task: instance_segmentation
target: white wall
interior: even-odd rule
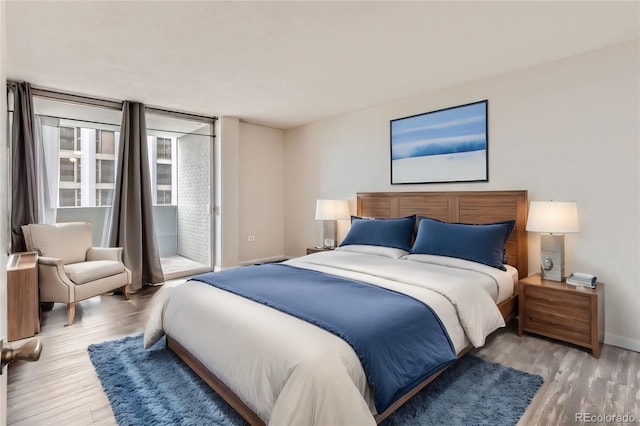
[[[240,262],[247,263],[283,259],[284,253],[284,131],[245,123],[240,123],[240,224]],[[249,236],[255,237],[255,241],[248,241]]]
[[[285,156],[286,160],[285,251],[292,256],[304,254],[304,249],[319,243],[321,236],[321,225],[314,220],[315,200],[319,198],[348,198],[354,200],[356,192],[375,191],[416,191],[527,189],[531,200],[576,200],[579,210],[581,233],[567,236],[567,271],[584,271],[594,273],[606,284],[605,342],[640,351],[640,248],[640,174],[639,43],[635,41],[463,85],[314,123],[285,132]],[[389,120],[484,99],[489,100],[489,183],[414,185],[390,186],[389,143]],[[529,238],[529,274],[538,270],[539,236],[531,234]],[[341,224],[341,235],[349,222]]]
[[[215,270],[239,265],[239,201],[240,181],[239,168],[240,161],[239,152],[239,119],[235,117],[223,116],[216,121],[215,158],[215,231]]]
[[[217,122],[215,147],[216,221],[216,260],[215,264],[216,270],[233,267],[242,264],[281,259],[284,251],[284,131],[240,122],[236,117],[223,116]],[[255,241],[251,242],[246,240],[249,235],[255,236]]]

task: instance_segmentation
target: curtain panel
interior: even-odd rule
[[[124,101],[123,112],[118,152],[115,187],[109,240],[110,246],[123,247],[123,262],[132,272],[132,281],[131,288],[134,292],[146,284],[160,283],[164,281],[154,228],[151,188],[146,129],[145,108],[141,103]]]
[[[35,167],[35,150],[33,124],[34,123],[33,104],[30,84],[26,82],[9,82],[8,86],[14,97],[14,105],[11,140],[11,242],[11,252],[19,252],[26,251],[26,247],[21,229],[22,225],[37,223],[38,217],[37,208],[38,200]]]
[[[60,119],[49,117],[45,117],[35,114],[34,117],[34,137],[36,176],[38,192],[38,203],[37,207],[38,223],[45,224],[52,224],[56,223],[57,213],[58,186],[59,174],[59,142],[60,136],[59,123]]]

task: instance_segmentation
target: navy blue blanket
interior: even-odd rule
[[[321,327],[339,336],[353,347],[361,362],[373,391],[377,412],[381,413],[400,397],[428,377],[456,360],[456,354],[447,332],[440,320],[430,307],[419,301],[403,294],[368,284],[335,276],[280,264],[265,264],[200,275],[192,278],[264,304]]]

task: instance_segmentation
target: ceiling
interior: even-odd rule
[[[394,1],[324,2],[104,1],[8,1],[6,5],[7,43],[7,78],[32,82],[35,86],[118,100],[134,100],[153,106],[207,115],[238,116],[242,121],[285,129],[423,93],[640,38],[639,1],[548,1],[400,2]]]

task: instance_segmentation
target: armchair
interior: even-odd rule
[[[66,303],[68,312],[68,325],[72,325],[75,315],[75,303],[119,288],[121,289],[125,299],[128,300],[127,286],[131,283],[131,273],[122,262],[122,248],[92,247],[92,239],[91,224],[82,222],[70,222],[51,225],[41,224],[30,224],[22,227],[27,250],[38,252],[38,270],[40,297],[40,302],[51,302]]]

